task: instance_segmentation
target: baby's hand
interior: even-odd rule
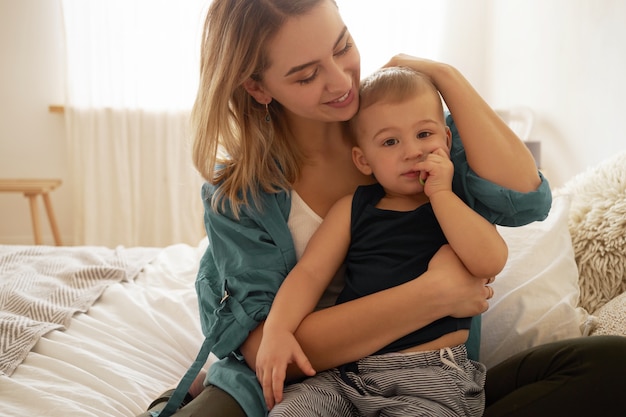
[[[451,191],[452,187],[452,180],[454,172],[454,166],[448,154],[445,150],[438,148],[427,156],[424,160],[416,164],[416,169],[420,171],[420,181],[424,186],[424,193],[430,197],[435,193],[441,191]]]
[[[257,355],[256,366],[256,375],[262,387],[267,407],[270,411],[275,404],[282,401],[284,384],[288,364],[294,363],[302,370],[305,375],[311,376],[315,374],[315,371],[292,333],[287,331],[264,333]]]

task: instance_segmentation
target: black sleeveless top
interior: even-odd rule
[[[410,281],[426,271],[430,260],[442,245],[447,243],[429,202],[410,212],[402,212],[378,209],[375,206],[385,193],[379,184],[358,187],[353,197],[351,221],[351,243],[346,259],[346,282],[345,287],[338,297],[337,303],[345,302]],[[397,340],[380,350],[376,354],[395,352],[434,340],[445,334],[461,329],[470,329],[471,318],[462,318],[444,317],[419,330]],[[398,311],[398,320],[402,320],[402,312]]]

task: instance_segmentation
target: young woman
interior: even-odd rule
[[[207,17],[202,48],[200,86],[193,111],[194,163],[207,182],[202,193],[205,205],[205,222],[210,245],[201,262],[197,283],[205,341],[202,354],[213,351],[221,360],[210,367],[205,390],[175,415],[212,416],[263,416],[266,412],[262,389],[253,371],[264,322],[276,292],[322,218],[337,200],[373,180],[359,172],[351,160],[351,142],[344,134],[343,123],[357,113],[361,58],[333,0],[214,0]],[[452,251],[442,248],[419,279],[333,307],[341,282],[336,282],[326,293],[326,307],[306,317],[295,336],[316,370],[326,369],[363,358],[399,338],[446,316],[463,317],[478,315],[488,309],[487,297],[493,294],[486,281],[472,277]],[[438,89],[455,120],[447,119],[453,134],[451,158],[455,166],[454,190],[472,209],[492,214],[491,222],[516,226],[546,217],[551,199],[548,185],[538,174],[530,153],[456,69],[444,64],[401,55],[393,58],[387,65],[410,67],[428,76]],[[604,416],[624,414],[619,392],[626,382],[626,342],[621,338],[588,338],[543,346],[517,356],[487,373],[485,416],[594,415],[600,409]],[[472,332],[467,351],[476,353],[478,333]],[[287,378],[303,377],[296,367],[290,367]],[[178,398],[173,398],[168,410],[175,406]]]

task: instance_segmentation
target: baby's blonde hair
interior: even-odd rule
[[[354,143],[358,137],[358,125],[360,112],[365,109],[376,103],[384,102],[389,103],[399,103],[414,97],[416,94],[431,93],[435,95],[439,98],[440,111],[443,122],[444,120],[443,105],[439,93],[437,89],[429,78],[420,72],[404,67],[386,67],[376,71],[361,81],[359,93],[359,110],[355,116],[348,122],[349,132]]]
[[[202,39],[199,87],[191,116],[191,127],[193,143],[193,161],[196,168],[206,181],[219,186],[212,202],[214,210],[227,199],[236,216],[242,204],[258,201],[259,191],[275,192],[281,189],[288,189],[298,176],[300,155],[290,139],[288,129],[284,121],[282,105],[273,100],[268,107],[271,121],[266,123],[266,107],[255,101],[242,86],[250,78],[261,82],[264,71],[269,65],[266,47],[288,18],[305,14],[321,2],[330,0],[214,0],[206,17]]]

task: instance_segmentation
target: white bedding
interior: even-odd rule
[[[8,417],[34,415],[57,416],[133,416],[145,410],[146,405],[164,390],[175,385],[194,359],[203,339],[200,327],[194,283],[199,260],[207,244],[204,240],[196,247],[180,244],[165,248],[154,261],[147,265],[134,282],[117,283],[107,288],[101,297],[86,314],[75,314],[67,331],[54,330],[42,337],[11,377],[0,376],[0,415]]]

